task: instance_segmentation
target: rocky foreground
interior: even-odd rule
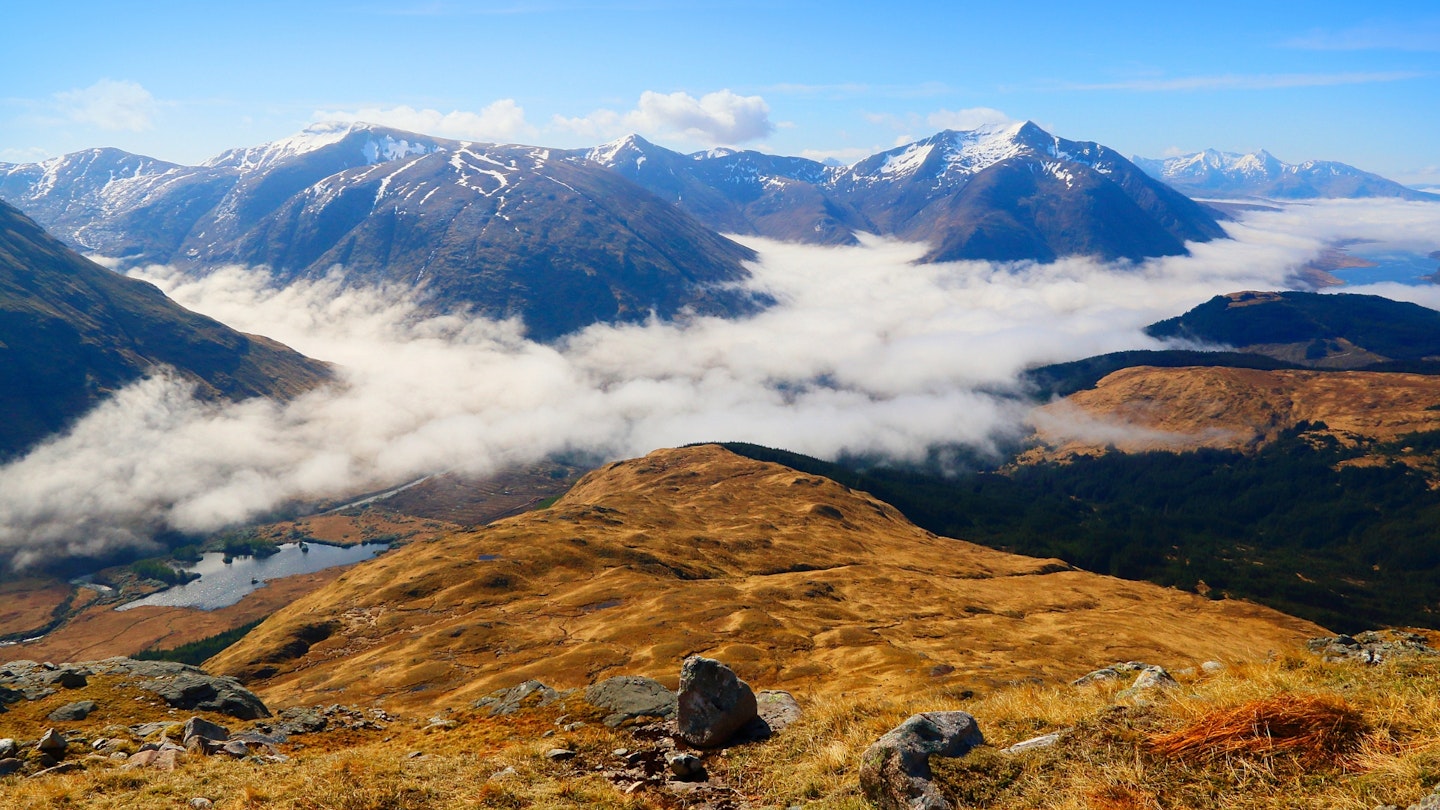
[[[963,807],[1346,807],[1433,810],[1440,802],[1423,777],[1440,720],[1440,656],[1422,633],[1387,632],[1325,638],[1269,663],[1178,669],[1131,661],[1104,666],[1066,685],[1006,687],[990,695],[954,694],[918,701],[845,701],[754,690],[722,662],[696,656],[683,662],[676,692],[644,676],[613,676],[580,689],[558,690],[532,679],[420,718],[339,705],[271,709],[236,681],[177,664],[120,659],[59,665],[20,661],[0,666],[0,725],[16,736],[0,739],[0,806],[251,808],[526,806],[644,808],[878,807],[887,810]]]

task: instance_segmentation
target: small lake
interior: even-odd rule
[[[267,580],[315,572],[336,566],[347,565],[370,559],[389,548],[389,544],[365,544],[346,547],[309,543],[305,552],[298,544],[280,544],[278,553],[265,557],[237,557],[229,564],[223,563],[224,553],[210,552],[203,554],[200,562],[182,567],[186,571],[200,574],[201,578],[185,584],[174,586],[116,608],[121,611],[142,606],[185,607],[211,610],[232,605],[262,586]]]
[[[1415,286],[1432,284],[1427,277],[1440,271],[1440,261],[1423,253],[1371,247],[1368,251],[1364,246],[1354,246],[1348,251],[1353,255],[1375,263],[1375,267],[1342,268],[1330,272],[1348,285],[1363,285],[1384,282],[1392,282]]]

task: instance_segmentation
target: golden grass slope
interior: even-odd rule
[[[1008,554],[923,532],[889,505],[825,479],[739,457],[714,445],[661,451],[592,472],[551,508],[399,549],[352,569],[333,583],[285,608],[205,666],[209,671],[240,676],[271,705],[383,701],[388,709],[454,704],[533,677],[557,687],[576,687],[617,674],[645,674],[674,685],[682,658],[695,652],[723,659],[758,688],[785,688],[813,695],[889,688],[900,692],[981,686],[1028,679],[1069,679],[1116,660],[1140,659],[1176,668],[1206,659],[1254,659],[1322,632],[1315,625],[1249,603],[1222,601],[1068,569],[1063,563]]]
[[[1440,429],[1440,410],[1426,410],[1440,404],[1440,377],[1398,373],[1279,370],[1275,371],[1211,367],[1162,368],[1132,367],[1107,375],[1094,387],[1038,409],[1032,419],[1049,457],[1101,452],[1109,445],[1125,452],[1196,449],[1200,447],[1250,448],[1275,439],[1280,433],[1302,421],[1323,421],[1342,441],[1358,437],[1387,440],[1406,433]]]

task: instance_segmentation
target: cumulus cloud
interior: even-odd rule
[[[705,317],[623,326],[596,325],[556,345],[525,341],[517,323],[429,313],[397,290],[354,288],[337,275],[276,289],[259,271],[231,266],[196,280],[160,266],[139,272],[185,306],[338,364],[338,383],[285,404],[259,400],[227,405],[197,403],[184,384],[163,374],[127,388],[63,435],[0,470],[0,558],[22,566],[57,557],[144,546],[157,529],[210,532],[288,503],[345,496],[449,469],[480,473],[558,452],[580,451],[615,458],[694,441],[745,440],[827,457],[850,451],[917,459],[936,444],[963,443],[983,448],[1024,431],[1030,405],[1015,393],[1018,373],[1029,366],[1157,345],[1142,328],[1227,291],[1278,288],[1332,239],[1350,237],[1419,244],[1440,232],[1440,205],[1365,201],[1290,206],[1227,225],[1236,239],[1192,245],[1192,255],[1113,265],[1077,258],[1044,265],[973,262],[916,265],[924,246],[867,237],[859,247],[817,247],[751,240],[761,255],[747,284],[776,298],[776,307],[740,321]],[[1429,305],[1440,305],[1440,288],[1407,288]]]
[[[736,145],[764,137],[775,131],[776,126],[769,118],[770,108],[761,96],[742,96],[725,89],[696,98],[684,92],[665,94],[645,90],[634,109],[624,112],[602,109],[582,117],[555,116],[552,122],[556,128],[591,138],[608,138],[635,132],[652,137],[677,137],[704,145]]]
[[[144,131],[151,128],[159,105],[150,92],[134,81],[105,78],[86,88],[67,91],[56,94],[56,101],[64,115],[73,121],[112,131]]]
[[[535,133],[535,129],[526,122],[524,109],[514,99],[498,99],[477,112],[456,110],[446,113],[433,109],[417,109],[404,105],[390,108],[366,107],[355,110],[316,110],[311,117],[316,121],[366,122],[424,134],[455,139],[492,142],[510,142]]]

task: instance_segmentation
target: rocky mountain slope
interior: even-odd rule
[[[61,429],[113,391],[163,367],[195,382],[202,396],[238,399],[254,396],[291,397],[329,379],[329,368],[265,337],[242,334],[173,303],[151,284],[120,276],[77,255],[9,205],[0,202],[0,458],[20,452],[43,437]]]
[[[1229,153],[1208,149],[1200,152],[1161,159],[1134,157],[1132,162],[1150,175],[1191,196],[1206,197],[1258,197],[1276,199],[1355,198],[1383,197],[1422,201],[1440,201],[1440,195],[1415,190],[1388,179],[1339,162],[1310,160],[1297,164],[1284,163],[1264,150],[1245,154]]]
[[[763,299],[723,286],[747,276],[741,263],[754,255],[622,178],[588,163],[562,160],[548,149],[451,141],[362,124],[320,124],[283,141],[225,153],[198,167],[178,166],[109,150],[76,153],[39,164],[0,167],[0,195],[75,245],[131,263],[166,262],[199,272],[219,264],[267,265],[283,280],[327,274],[337,263],[346,267],[351,281],[384,282],[421,290],[437,305],[471,307],[491,317],[521,317],[532,337],[550,339],[598,321],[638,321],[654,313],[668,318],[685,309],[708,314],[742,314],[764,304]]]
[[[209,670],[241,677],[269,701],[282,704],[319,692],[345,700],[386,700],[386,705],[426,705],[463,700],[536,676],[557,687],[580,686],[620,672],[672,679],[677,663],[692,652],[720,658],[753,684],[815,692],[925,689],[953,684],[992,684],[1026,678],[1071,678],[1111,660],[1138,658],[1196,662],[1211,657],[1255,657],[1319,631],[1315,626],[1248,603],[1219,601],[1081,572],[1057,562],[997,552],[919,530],[891,507],[822,478],[740,458],[713,445],[664,451],[596,470],[551,508],[388,553],[282,610],[206,665]]]
[[[814,161],[724,150],[681,155],[632,136],[596,148],[571,152],[572,158],[599,163],[631,179],[718,230],[824,244],[850,243],[858,230],[931,243],[926,261],[969,259],[1050,261],[1069,254],[1131,259],[1185,253],[1184,242],[1223,238],[1224,233],[1210,214],[1195,203],[1149,177],[1122,156],[1099,144],[1058,139],[1030,122],[968,131],[947,131],[867,158],[847,168],[829,167]]]

